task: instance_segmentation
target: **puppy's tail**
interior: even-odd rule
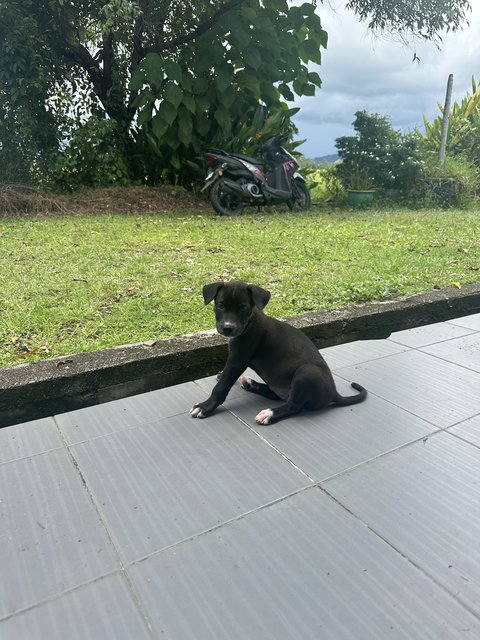
[[[351,396],[342,396],[337,392],[333,400],[334,403],[340,406],[345,406],[358,403],[364,401],[367,396],[367,390],[358,383],[352,382],[351,385],[355,390],[359,391],[359,393],[355,395]]]

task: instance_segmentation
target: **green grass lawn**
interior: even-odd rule
[[[136,216],[119,215],[59,217],[9,220],[0,221],[0,365],[6,365],[133,342],[153,340],[213,327],[212,310],[204,307],[200,292],[203,284],[218,279],[244,279],[272,290],[272,299],[266,311],[282,318],[310,311],[330,309],[368,300],[377,300],[480,279],[480,212],[328,211],[323,209],[303,214],[281,212],[249,213],[237,218],[218,218],[208,211]]]

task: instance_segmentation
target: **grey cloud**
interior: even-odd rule
[[[314,156],[334,152],[334,137],[350,133],[355,111],[362,109],[390,116],[393,126],[404,131],[423,126],[423,113],[430,119],[438,115],[437,101],[443,103],[448,74],[454,73],[454,99],[460,100],[470,88],[472,74],[480,81],[480,6],[475,7],[470,20],[470,27],[456,34],[446,34],[441,52],[432,43],[418,43],[415,50],[420,59],[420,65],[412,61],[414,50],[394,41],[374,37],[349,13],[341,10],[333,11],[323,3],[318,9],[324,28],[329,32],[329,46],[322,56],[323,65],[314,67],[321,77],[323,84],[315,97],[297,99],[295,104],[302,108],[295,120],[301,136],[310,138],[301,150],[307,155]]]

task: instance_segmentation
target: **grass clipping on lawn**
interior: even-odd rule
[[[211,305],[205,308],[201,294],[203,284],[217,280],[242,279],[263,286],[273,293],[266,312],[279,318],[428,290],[435,286],[459,285],[479,280],[480,254],[480,215],[478,211],[329,211],[325,209],[293,214],[283,211],[250,212],[235,218],[218,217],[208,208],[187,208],[182,211],[172,209],[168,212],[132,214],[100,213],[9,218],[0,221],[0,365],[6,365],[137,342],[146,342],[214,327]]]

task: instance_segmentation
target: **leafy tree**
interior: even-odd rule
[[[284,133],[294,133],[289,118],[295,111],[286,109],[285,99],[294,100],[294,95],[314,95],[316,86],[320,86],[321,80],[316,72],[309,72],[307,64],[310,60],[320,63],[320,47],[326,45],[326,34],[321,28],[320,21],[311,4],[289,8],[284,0],[270,1],[261,6],[256,2],[250,2],[228,15],[207,34],[197,39],[194,47],[184,47],[173,60],[156,53],[148,53],[132,77],[129,87],[139,93],[133,105],[138,109],[137,125],[142,126],[150,145],[167,171],[171,164],[177,172],[181,170],[186,157],[189,161],[188,167],[194,168],[194,159],[208,145],[240,150],[245,147],[247,140],[271,135],[283,129]],[[212,41],[224,43],[222,47],[212,47]]]
[[[149,175],[155,179],[159,163],[178,172],[183,165],[180,159],[192,158],[204,143],[224,140],[241,125],[240,116],[252,123],[258,104],[263,104],[266,118],[285,106],[280,98],[294,99],[294,95],[312,95],[321,82],[317,73],[307,71],[308,61],[320,62],[320,47],[326,45],[326,37],[312,3],[292,7],[284,0],[213,0],[168,2],[164,0],[83,0],[72,2],[65,0],[11,0],[0,3],[0,36],[3,42],[0,53],[0,103],[18,105],[23,123],[27,123],[32,144],[31,154],[34,158],[43,149],[53,153],[90,119],[97,123],[106,118],[115,123],[115,131],[99,126],[96,137],[97,150],[106,147],[104,133],[113,133],[120,154],[114,163],[120,167],[123,158],[128,158],[130,174],[142,180]],[[61,172],[64,178],[71,166],[84,167],[82,160],[88,154],[88,136],[78,136],[69,154],[59,156],[65,161]],[[47,140],[41,139],[35,127],[37,121],[44,138],[47,130],[55,134]],[[101,162],[92,174],[102,173],[109,163]],[[106,172],[104,179],[115,181],[116,172]],[[84,176],[87,182],[95,178]]]
[[[327,45],[327,34],[322,30],[314,0],[300,5],[281,0],[0,0],[0,112],[4,121],[0,128],[0,155],[12,158],[7,149],[20,149],[25,164],[40,177],[55,167],[63,186],[75,187],[81,181],[95,184],[137,179],[172,179],[191,180],[196,158],[206,144],[244,144],[250,135],[270,130],[273,121],[292,133],[291,114],[284,103],[298,95],[313,95],[322,82],[317,73],[308,71],[309,62],[321,63],[320,47]],[[448,25],[456,29],[465,16],[468,2],[457,0],[419,0],[420,9],[408,14],[397,7],[412,3],[354,0],[349,3],[361,18],[372,14],[372,26],[382,26],[375,8],[381,6],[395,28],[417,25],[424,37],[434,37],[438,29]],[[422,12],[427,4],[438,9]]]
[[[406,0],[349,0],[346,7],[353,10],[362,21],[368,22],[368,28],[402,34],[411,34],[425,40],[441,41],[441,31],[456,31],[467,20],[468,14],[471,10],[471,3],[467,0]]]
[[[416,183],[420,180],[422,164],[417,140],[414,135],[405,135],[392,128],[390,120],[387,116],[383,116],[362,111],[357,111],[353,125],[356,135],[337,138],[335,143],[342,162],[337,165],[337,174],[346,188],[359,189],[374,188],[381,189],[384,194],[389,191],[404,194],[415,187]]]

